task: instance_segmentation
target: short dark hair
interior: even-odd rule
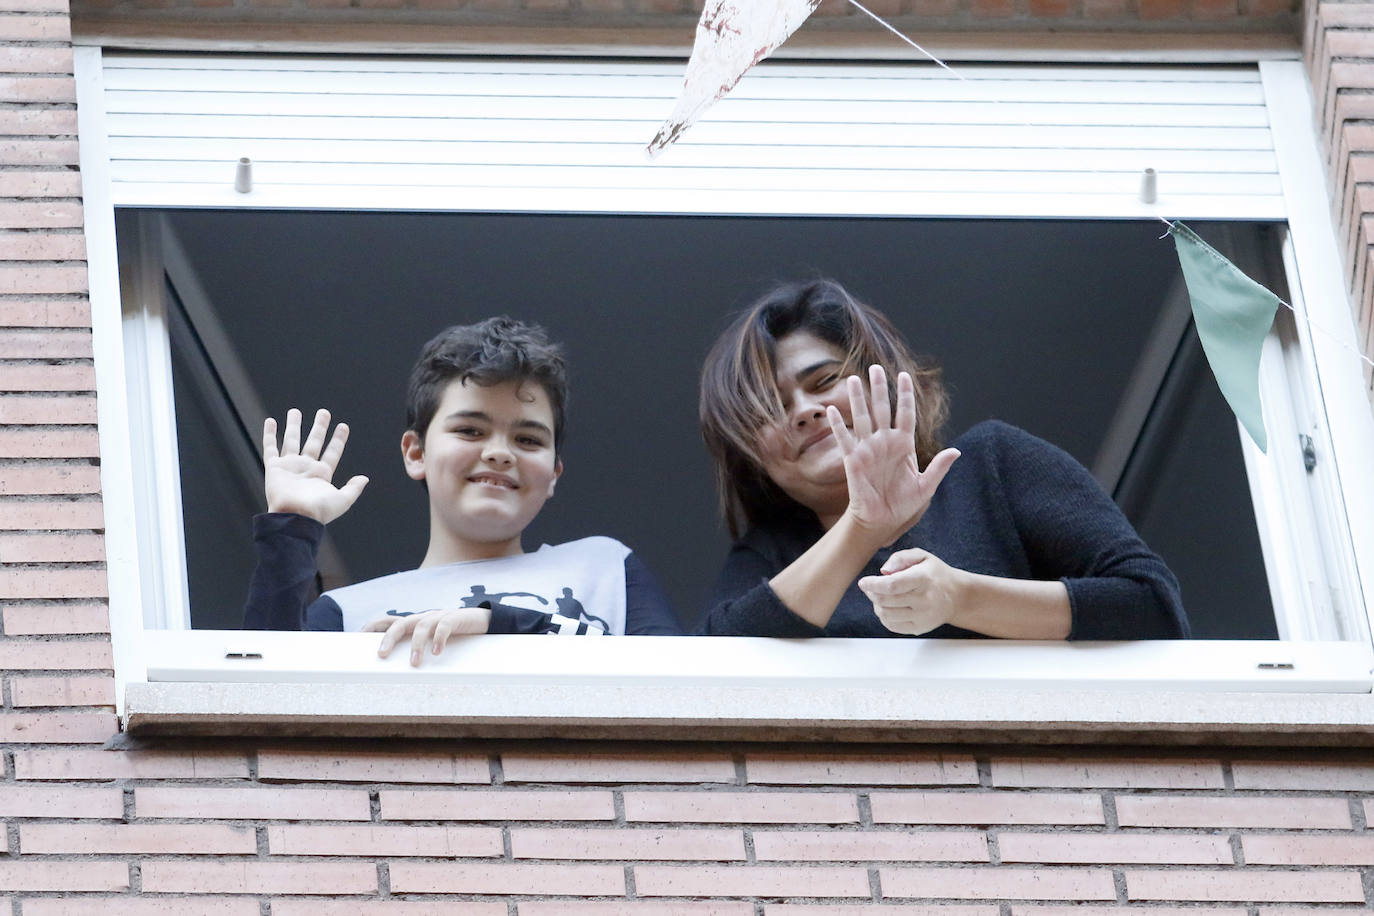
[[[841,284],[828,278],[777,285],[734,319],[713,345],[702,368],[699,409],[702,434],[712,459],[722,514],[733,536],[739,537],[747,526],[789,520],[807,512],[770,479],[764,470],[757,443],[759,430],[782,416],[783,409],[775,378],[776,342],[797,330],[808,332],[846,353],[842,375],[861,374],[868,365],[881,364],[893,379],[904,370],[913,378],[918,415],[914,444],[922,467],[940,450],[939,432],[948,415],[948,399],[937,364],[915,355],[894,325],[882,313],[854,298]],[[895,405],[896,385],[891,385],[888,392]]]
[[[452,380],[471,381],[483,386],[529,381],[539,384],[548,396],[553,412],[555,454],[560,453],[565,431],[565,414],[568,395],[567,370],[561,346],[549,341],[546,331],[540,326],[521,322],[505,316],[497,316],[474,324],[449,326],[425,344],[412,370],[408,386],[406,408],[406,428],[423,438],[436,413],[446,387]]]

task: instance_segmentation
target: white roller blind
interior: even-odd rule
[[[959,79],[931,65],[762,64],[658,160],[649,161],[642,150],[668,112],[681,84],[683,64],[605,61],[447,60],[106,55],[102,66],[115,204],[120,206],[917,216],[1284,218],[1284,208],[1264,97],[1257,68],[962,66]],[[1140,175],[1148,167],[1160,173],[1158,205],[1139,202]],[[253,159],[254,191],[241,195],[232,186],[238,158]]]

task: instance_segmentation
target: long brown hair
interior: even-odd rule
[[[948,415],[948,400],[937,365],[913,354],[900,333],[883,314],[855,299],[834,279],[779,284],[738,315],[716,341],[703,364],[700,388],[699,417],[703,437],[712,458],[721,511],[733,537],[739,537],[747,526],[805,518],[809,511],[790,498],[765,473],[759,453],[759,430],[782,418],[784,412],[776,383],[775,353],[778,340],[802,330],[845,351],[843,375],[862,374],[868,365],[881,364],[893,379],[903,370],[913,378],[918,414],[915,445],[922,467],[942,448],[937,436]],[[895,406],[896,385],[888,386]]]

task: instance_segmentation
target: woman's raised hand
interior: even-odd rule
[[[915,446],[917,415],[914,384],[909,374],[903,371],[897,378],[896,417],[892,416],[886,373],[880,365],[870,366],[868,397],[858,375],[846,379],[853,431],[845,426],[841,412],[832,405],[827,408],[827,417],[843,457],[849,496],[848,513],[855,524],[871,533],[886,546],[919,521],[936,490],[960,453],[955,449],[946,449],[935,456],[924,470],[920,469]]]
[[[328,410],[319,409],[305,443],[301,442],[301,412],[293,407],[288,413],[280,449],[277,443],[276,419],[268,417],[264,422],[263,437],[264,485],[268,512],[288,512],[306,516],[327,524],[346,512],[360,495],[368,481],[366,476],[354,476],[341,487],[333,486],[332,479],[348,437],[348,426],[338,423],[326,446],[330,417]]]

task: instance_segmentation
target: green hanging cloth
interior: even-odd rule
[[[1262,343],[1272,324],[1280,301],[1273,293],[1255,282],[1183,224],[1174,222],[1170,228],[1190,298],[1195,324],[1208,361],[1222,393],[1234,413],[1261,451],[1267,453],[1267,437],[1262,414],[1258,382]]]

